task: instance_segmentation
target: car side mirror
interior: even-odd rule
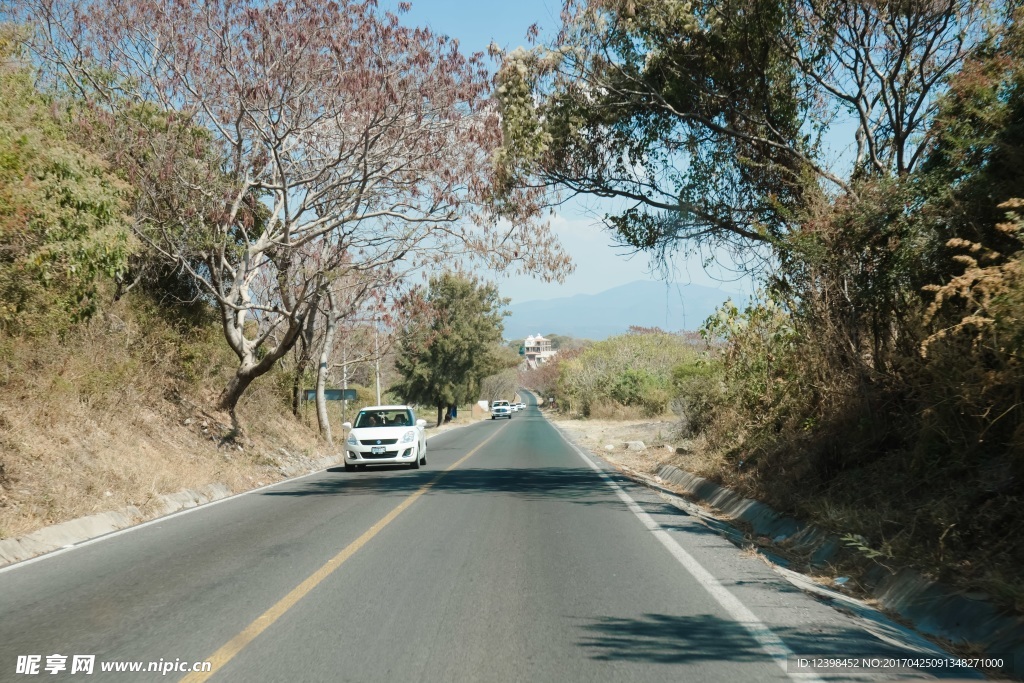
[[[352,423],[348,422],[346,422],[342,424],[342,428],[347,430],[351,430],[352,428]]]
[[[426,420],[422,419],[418,419],[416,422],[416,426],[419,428],[425,428],[427,424]]]

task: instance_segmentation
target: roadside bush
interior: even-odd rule
[[[537,392],[543,400],[556,396],[558,389],[558,383],[561,372],[562,365],[577,357],[590,342],[572,349],[560,349],[557,355],[546,362],[540,364],[536,367],[523,372],[521,379],[522,385]]]
[[[717,409],[722,402],[727,388],[724,379],[724,368],[717,358],[704,358],[692,363],[683,363],[673,368],[671,383],[674,397],[670,403],[670,407],[680,420],[681,432],[685,435],[695,436],[705,431],[711,423]]]
[[[125,201],[130,188],[106,170],[102,161],[69,140],[57,103],[36,89],[32,70],[20,65],[12,27],[0,24],[0,332],[35,335],[66,331],[71,324],[89,318],[97,311],[98,287],[125,271],[131,247]]]
[[[664,377],[654,375],[651,371],[644,369],[627,368],[613,380],[608,395],[616,402],[622,405],[641,407],[646,415],[658,415],[664,412],[669,398],[666,382]]]
[[[591,417],[596,405],[604,415],[616,413],[608,404],[631,408],[648,417],[660,415],[665,412],[672,397],[672,372],[679,364],[696,361],[697,351],[684,336],[656,332],[635,332],[592,344],[573,356],[559,360],[559,374],[556,386],[559,403],[568,413]]]
[[[702,423],[716,460],[704,473],[783,509],[807,515],[863,540],[880,557],[893,557],[936,576],[991,593],[1024,612],[1024,517],[1019,510],[1024,494],[1024,254],[1021,237],[1024,182],[1024,70],[1020,38],[1013,35],[1000,46],[980,51],[951,82],[932,132],[933,140],[919,169],[901,178],[858,178],[852,194],[808,208],[799,229],[776,244],[780,265],[765,294],[743,312],[727,305],[706,323],[705,333],[724,344],[720,359],[724,389],[710,400],[710,417]],[[698,382],[684,372],[678,385]]]

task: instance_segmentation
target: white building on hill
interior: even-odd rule
[[[524,345],[524,353],[527,363],[531,367],[535,367],[540,364],[545,363],[557,354],[557,350],[553,350],[551,346],[551,341],[545,338],[541,334],[528,336],[525,340]]]

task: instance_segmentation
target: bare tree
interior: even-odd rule
[[[387,334],[387,341],[382,348],[378,337],[380,324],[389,322],[394,318],[390,312],[382,313],[381,309],[386,301],[386,295],[395,282],[384,278],[385,272],[378,272],[375,279],[352,277],[334,279],[325,289],[325,303],[321,316],[324,322],[324,332],[317,365],[315,394],[318,424],[328,443],[334,443],[326,406],[325,391],[339,334],[346,332],[342,328],[345,321],[350,321],[368,304],[372,311],[372,323],[374,327],[374,346],[372,350],[367,349],[358,357],[352,360],[372,360],[379,363],[381,354],[390,348],[394,336]]]
[[[491,402],[497,399],[504,399],[511,400],[520,386],[520,375],[518,369],[514,368],[506,368],[500,372],[486,377],[482,380],[479,393],[481,397]]]
[[[794,31],[780,33],[777,38],[812,91],[819,93],[825,114],[837,110],[855,124],[856,171],[877,175],[904,174],[912,171],[927,146],[932,121],[948,76],[959,68],[971,50],[986,34],[986,21],[993,7],[977,0],[901,0],[893,2],[864,2],[860,0],[799,0],[794,3]]]
[[[483,257],[492,265],[519,268],[557,279],[572,266],[544,225],[536,225],[537,205],[529,192],[502,207],[513,223],[500,223],[483,207],[490,195],[492,151],[500,142],[497,114],[488,97],[489,78],[479,55],[466,59],[452,40],[401,25],[397,16],[376,10],[376,2],[309,2],[305,0],[27,0],[15,7],[39,28],[33,47],[42,63],[115,119],[131,118],[144,147],[176,131],[169,161],[155,172],[146,155],[126,154],[135,183],[150,188],[169,183],[175,192],[148,192],[153,202],[138,214],[137,234],[152,251],[184,270],[219,309],[225,337],[240,363],[218,401],[239,431],[236,404],[252,381],[270,370],[295,344],[319,302],[330,274],[341,267],[368,272],[400,262],[420,268],[442,258]]]

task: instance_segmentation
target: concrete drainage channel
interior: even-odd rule
[[[879,605],[909,623],[920,633],[948,641],[957,646],[1007,661],[1006,671],[1018,676],[1024,673],[1024,619],[1002,613],[982,595],[966,594],[932,581],[909,569],[891,571],[877,565],[858,580]],[[839,537],[820,528],[780,514],[761,502],[746,498],[731,490],[670,465],[659,468],[656,479],[631,471],[626,474],[659,491],[667,501],[702,520],[710,527],[739,545],[746,545],[749,537],[728,522],[737,521],[749,527],[756,536],[769,538],[781,548],[795,551],[808,558],[811,566],[826,566],[845,550]],[[807,592],[835,601],[864,620],[871,621],[876,611],[859,600],[819,586],[803,575],[785,568],[786,561],[762,549],[758,549],[788,580]],[[711,506],[719,514],[711,515],[690,500]]]

